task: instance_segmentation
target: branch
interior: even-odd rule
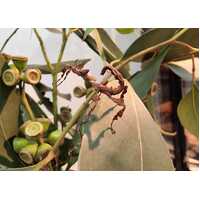
[[[3,44],[0,50],[1,53],[9,41],[16,33],[19,29],[20,28],[16,28],[6,40]]]
[[[52,65],[51,64],[47,55],[43,40],[42,39],[38,32],[36,28],[33,29],[36,36],[40,44],[41,50],[45,59],[47,65],[50,71],[54,70],[53,69]]]

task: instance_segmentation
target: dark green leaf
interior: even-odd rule
[[[175,32],[179,29],[167,28],[156,28],[158,29],[153,29],[145,33],[132,43],[128,49],[125,53],[122,59],[122,61],[125,60],[135,54],[143,50],[158,44],[169,39],[174,36]],[[143,59],[143,55],[141,58],[138,58],[133,61],[140,61]]]
[[[151,87],[151,86],[157,75],[159,71],[160,67],[160,66],[166,55],[169,49],[170,48],[164,48],[166,49],[162,49],[158,54],[159,55],[154,56],[151,60],[144,64],[143,70],[139,72],[129,80],[129,81],[135,90],[135,91],[139,97],[143,99],[147,94],[147,93]]]
[[[172,47],[168,53],[165,58],[165,62],[167,62],[175,60],[184,60],[190,58],[191,58],[190,51],[187,47],[184,47],[177,44],[178,45],[172,45]],[[181,36],[177,39],[177,40],[188,44],[195,48],[199,48],[199,29],[197,28],[192,28],[194,29],[190,29],[187,31]],[[198,53],[196,53],[195,56],[198,56]]]
[[[180,102],[178,106],[177,112],[181,123],[183,126],[185,128],[190,132],[196,135],[197,136],[199,136],[199,91],[196,85],[194,83],[189,93],[184,96]]]
[[[104,29],[100,28],[97,29],[97,30],[101,39],[102,42],[105,49],[112,54],[113,58],[118,59],[120,59],[123,55],[122,51],[119,48],[115,43]],[[127,78],[130,76],[129,70],[131,68],[127,65],[121,69],[120,70],[120,71],[123,75],[126,79]]]
[[[134,32],[134,28],[116,28],[117,31],[121,34],[128,34]]]

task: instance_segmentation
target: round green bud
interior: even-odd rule
[[[56,143],[60,136],[62,132],[60,130],[56,130],[54,131],[50,133],[49,132],[48,139],[47,140],[49,144],[54,145]]]
[[[13,149],[16,150],[14,151],[18,153],[22,150],[21,149],[25,147],[29,142],[27,139],[20,137],[15,137],[13,141]]]
[[[38,69],[28,69],[25,71],[24,78],[25,82],[30,84],[35,85],[39,83],[41,79],[41,71]]]
[[[42,124],[43,123],[41,123],[37,121],[33,121],[29,122],[25,125],[24,130],[24,132],[23,133],[27,136],[31,138],[31,137],[35,137],[41,135],[43,132],[44,134],[44,128]]]
[[[12,57],[12,60],[15,65],[20,71],[24,70],[27,66],[28,58],[26,57],[19,56],[16,56]]]
[[[46,157],[48,153],[52,150],[52,146],[50,144],[46,143],[42,143],[38,148],[38,149],[35,159],[37,162],[41,161],[42,159]]]
[[[74,88],[73,92],[74,96],[78,98],[82,97],[86,95],[86,89],[84,87],[78,86]]]
[[[32,164],[34,162],[34,158],[36,155],[38,148],[38,144],[36,142],[32,141],[31,143],[27,145],[23,148],[21,150],[19,153],[19,156],[21,160],[27,164]]]
[[[16,68],[10,68],[12,69],[8,69],[4,71],[2,75],[2,79],[5,85],[9,86],[13,86],[17,84],[19,82],[20,78],[20,74],[18,69]]]
[[[134,28],[116,28],[117,31],[121,34],[128,34],[133,32],[134,30]]]

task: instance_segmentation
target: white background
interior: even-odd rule
[[[148,199],[157,200],[194,200],[199,199],[199,183],[200,177],[199,172],[0,172],[0,198],[4,200],[17,199],[21,200],[26,199],[31,200],[42,199],[55,200],[68,199],[107,200],[114,200],[118,199],[123,200],[150,200]],[[71,1],[44,1],[36,1],[19,0],[15,1],[8,0],[0,3],[0,23],[2,28],[9,27],[61,27],[65,26],[72,27],[137,27],[199,27],[200,23],[199,8],[198,1],[193,0],[187,1],[182,0],[178,1],[171,0],[163,1],[147,0],[149,1],[140,0],[136,2],[132,0],[130,1],[125,0],[121,1],[102,0],[100,1],[89,0],[79,1],[75,0]]]

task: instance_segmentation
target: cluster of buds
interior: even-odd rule
[[[53,147],[52,147],[57,141],[61,134],[61,130],[55,130],[52,132],[48,132],[49,127],[51,123],[49,119],[45,118],[38,118],[33,121],[30,120],[25,122],[20,128],[20,132],[18,136],[16,136],[13,140],[13,148],[15,151],[19,156],[19,157],[24,163],[29,165],[40,161],[51,151]]]
[[[10,67],[4,71],[2,75],[2,79],[5,85],[9,86],[13,86],[17,85],[20,81],[24,81],[26,83],[34,85],[39,83],[39,82],[41,78],[41,71],[38,69],[27,69],[27,65],[28,59],[25,57],[11,57],[10,59],[12,60],[13,64],[8,66]]]

